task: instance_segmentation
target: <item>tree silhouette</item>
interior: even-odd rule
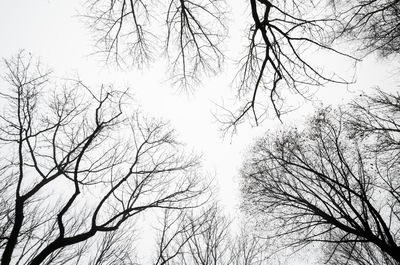
[[[399,160],[400,98],[398,94],[389,94],[379,91],[373,96],[362,95],[360,99],[355,100],[350,107],[337,110],[323,109],[318,111],[303,130],[293,129],[264,137],[257,142],[243,170],[243,183],[244,203],[249,211],[270,221],[276,232],[275,237],[297,238],[287,244],[294,246],[303,246],[315,241],[331,246],[332,253],[327,258],[335,257],[336,252],[347,253],[349,259],[354,258],[353,254],[376,249],[393,263],[400,262],[399,230],[400,226],[399,204],[400,200],[398,175],[399,169]]]
[[[11,89],[0,94],[7,104],[1,118],[0,135],[1,153],[4,158],[1,165],[2,205],[0,220],[2,225],[1,232],[2,265],[11,264],[63,264],[77,262],[87,254],[94,254],[88,248],[93,247],[92,240],[100,241],[94,260],[105,260],[105,253],[114,253],[115,262],[129,260],[124,247],[116,241],[124,237],[114,235],[119,228],[129,223],[139,214],[153,208],[184,208],[203,191],[196,175],[197,157],[186,156],[167,123],[144,117],[137,111],[130,115],[125,115],[124,99],[128,94],[103,86],[99,93],[95,93],[80,81],[67,81],[60,86],[53,82],[50,74],[22,52],[15,57],[4,61],[7,69],[5,77]],[[122,264],[134,264],[127,261]],[[130,230],[125,227],[127,235]],[[109,250],[115,247],[120,250]]]
[[[339,51],[335,42],[344,38],[358,44],[358,50],[369,53],[378,50],[384,56],[398,53],[399,29],[398,23],[399,3],[393,0],[377,1],[372,0],[342,1],[329,0],[323,1],[291,1],[249,0],[247,11],[249,19],[242,24],[248,25],[247,36],[247,44],[242,56],[233,59],[239,60],[235,81],[236,95],[241,105],[234,111],[221,106],[225,111],[220,119],[226,129],[235,129],[237,125],[247,119],[251,119],[257,124],[265,118],[270,109],[279,117],[291,108],[286,97],[293,95],[310,98],[317,87],[330,83],[346,83],[350,81],[325,71],[312,57],[313,52],[320,50],[354,59],[352,50]],[[173,83],[187,88],[199,82],[204,74],[215,74],[221,69],[226,53],[225,45],[228,34],[229,4],[222,0],[172,0],[162,3],[158,1],[146,2],[139,0],[88,0],[86,15],[87,21],[97,40],[98,53],[105,53],[107,62],[115,62],[119,65],[127,64],[141,66],[148,63],[154,57],[164,54],[171,65],[170,70]]]
[[[232,236],[234,232],[231,227],[231,222],[221,213],[220,209],[215,203],[202,209],[181,211],[180,213],[170,211],[169,209],[165,210],[164,217],[162,220],[162,227],[159,231],[159,235],[157,245],[156,265],[189,264],[203,265],[204,264],[216,265],[223,264],[248,265],[255,265],[264,264],[268,258],[266,254],[267,248],[264,241],[251,233],[251,231],[243,228],[236,236]]]
[[[356,41],[359,50],[364,54],[368,54],[377,51],[384,57],[391,55],[398,55],[400,51],[399,47],[400,41],[400,27],[398,22],[400,18],[400,3],[396,0],[388,0],[380,1],[368,0],[346,1],[338,1],[332,0],[334,11],[334,15],[338,20],[343,21],[340,27],[336,28],[337,38],[343,36],[352,41]]]

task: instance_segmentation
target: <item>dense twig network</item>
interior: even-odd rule
[[[399,118],[400,110],[399,95],[379,92],[374,96],[364,96],[349,108],[334,112],[326,108],[317,113],[304,131],[290,130],[274,137],[270,135],[260,140],[255,146],[253,156],[249,161],[243,172],[244,181],[243,192],[248,200],[244,203],[253,214],[268,212],[277,232],[274,237],[294,236],[297,240],[289,242],[291,246],[303,246],[313,242],[322,242],[332,247],[328,260],[341,258],[336,252],[349,254],[348,259],[354,259],[358,253],[377,251],[382,258],[391,261],[395,264],[400,261],[400,249],[399,240],[400,218],[399,211],[400,203],[399,182],[397,177],[399,170],[399,146],[398,142],[400,130]],[[353,249],[355,255],[350,255]]]
[[[142,117],[139,112],[126,116],[123,109],[125,93],[102,86],[100,93],[94,93],[80,81],[69,82],[61,89],[46,91],[50,81],[49,73],[41,71],[40,64],[33,70],[32,61],[21,53],[17,57],[5,61],[8,72],[6,77],[11,89],[0,94],[7,101],[9,109],[1,115],[0,140],[3,149],[11,150],[6,160],[2,161],[2,197],[12,199],[0,202],[6,207],[0,220],[2,225],[1,243],[3,247],[1,265],[9,265],[16,255],[21,264],[40,264],[57,259],[61,265],[71,258],[75,261],[82,256],[89,240],[105,233],[102,247],[106,247],[114,232],[137,215],[152,208],[184,208],[195,202],[195,198],[205,191],[200,187],[195,171],[198,162],[196,157],[185,156],[167,123],[153,119]],[[71,255],[71,251],[78,251],[81,255]],[[126,252],[117,252],[125,257]],[[43,98],[44,94],[52,96]]]

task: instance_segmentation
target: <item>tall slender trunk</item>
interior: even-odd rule
[[[18,242],[18,238],[23,222],[24,217],[23,208],[24,203],[22,199],[19,197],[16,198],[14,224],[3,253],[1,261],[1,265],[8,265],[10,264],[13,252]]]
[[[23,104],[22,96],[23,88],[21,84],[18,87],[17,110],[19,137],[18,142],[18,153],[19,175],[16,188],[15,207],[15,212],[14,223],[1,259],[1,265],[9,265],[15,248],[18,242],[18,237],[22,227],[24,218],[24,206],[25,198],[21,197],[20,193],[22,182],[24,175],[24,160],[23,153],[24,125],[23,110],[22,112]]]

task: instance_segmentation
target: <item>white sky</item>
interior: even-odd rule
[[[166,67],[163,63],[153,64],[142,71],[134,69],[124,71],[119,69],[108,68],[94,56],[88,56],[93,51],[91,35],[77,16],[80,6],[78,0],[38,0],[32,1],[24,0],[0,0],[0,58],[8,58],[23,49],[39,57],[61,77],[76,76],[78,72],[80,77],[86,83],[94,86],[103,83],[112,83],[117,87],[131,87],[137,101],[147,113],[168,119],[176,129],[182,141],[186,142],[189,148],[203,154],[205,170],[216,176],[220,191],[219,196],[223,205],[231,212],[238,207],[238,171],[247,148],[256,136],[267,130],[271,130],[281,125],[275,120],[267,120],[262,127],[254,128],[247,126],[240,127],[238,134],[230,138],[222,139],[219,128],[212,115],[216,108],[213,102],[219,103],[233,97],[234,93],[230,85],[234,72],[234,65],[228,60],[224,71],[216,77],[204,80],[204,84],[191,95],[178,94],[167,81]],[[337,104],[359,93],[359,89],[366,89],[380,85],[384,89],[399,89],[394,86],[396,69],[400,66],[370,57],[358,66],[357,83],[351,86],[329,86],[321,89],[316,95],[324,104]],[[240,52],[240,41],[245,33],[240,31],[244,27],[240,21],[246,14],[240,2],[232,5],[232,11],[236,14],[231,18],[233,39],[228,43],[230,55]],[[285,124],[300,122],[312,109],[313,104],[309,103],[287,117],[282,117]],[[323,60],[339,71],[351,71],[351,65],[346,65],[335,57],[317,58]]]

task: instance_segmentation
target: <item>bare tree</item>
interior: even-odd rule
[[[364,54],[368,54],[377,51],[384,57],[391,55],[398,55],[400,51],[399,47],[400,41],[400,27],[398,22],[400,19],[400,2],[397,0],[386,0],[380,1],[368,0],[346,1],[339,1],[331,0],[335,11],[333,15],[343,22],[340,27],[336,29],[336,38],[344,36],[349,40],[357,43],[358,50]]]
[[[159,265],[168,264],[187,264],[210,265],[226,264],[245,265],[253,265],[264,264],[267,259],[267,249],[264,240],[257,237],[249,230],[242,229],[237,236],[232,236],[236,232],[232,230],[231,223],[226,217],[222,215],[218,207],[214,204],[199,211],[183,211],[178,214],[166,209],[162,223],[162,228],[159,233],[157,256],[155,264]]]
[[[342,244],[333,246],[332,244],[325,250],[326,254],[326,259],[329,260],[329,264],[348,265],[372,265],[379,264],[392,265],[399,264],[388,255],[372,243],[368,242],[343,242]]]
[[[165,212],[162,227],[157,245],[158,245],[157,258],[155,264],[194,264],[201,265],[206,264],[215,265],[228,263],[229,224],[228,220],[218,213],[218,207],[213,206],[204,209],[197,215],[192,211],[181,212],[179,215],[175,216],[168,210]]]
[[[352,137],[359,138],[372,143],[368,145],[370,151],[377,155],[387,157],[398,158],[400,154],[400,143],[398,138],[398,134],[400,131],[399,122],[400,116],[399,93],[391,94],[378,89],[375,95],[371,96],[363,94],[351,104],[351,112],[346,113],[346,122]]]
[[[103,264],[114,265],[120,264],[125,265],[133,265],[140,264],[136,260],[133,247],[134,245],[134,238],[131,233],[126,232],[130,230],[126,226],[125,228],[102,234],[100,239],[96,241],[95,253],[90,259],[88,264],[93,265],[99,265]]]
[[[0,238],[0,248],[3,249],[7,241],[7,236],[11,228],[12,224],[12,220],[14,219],[13,212],[12,201],[10,194],[5,193],[12,185],[12,180],[5,178],[1,178],[0,181]],[[0,176],[5,176],[5,172],[8,170],[6,165],[0,169]],[[2,158],[2,162],[6,160],[5,158]]]
[[[241,61],[237,77],[238,98],[242,101],[242,105],[237,112],[228,112],[228,116],[225,122],[228,127],[234,127],[240,123],[246,115],[252,117],[256,124],[266,116],[267,109],[262,107],[266,105],[265,99],[269,99],[273,110],[278,118],[290,107],[285,104],[287,95],[293,94],[309,98],[314,90],[310,88],[321,86],[329,82],[338,83],[348,83],[343,79],[332,73],[326,74],[321,67],[311,61],[309,51],[326,50],[341,56],[350,56],[331,47],[330,32],[338,22],[336,19],[320,15],[323,5],[319,5],[313,1],[284,1],[250,0],[252,23],[249,28],[247,49]]]
[[[294,95],[310,99],[316,88],[328,83],[346,83],[350,81],[323,70],[323,65],[315,62],[312,55],[319,50],[354,59],[353,50],[339,51],[336,42],[344,37],[356,43],[356,49],[369,53],[377,50],[383,55],[398,54],[399,40],[399,0],[367,0],[349,1],[345,0],[307,1],[292,1],[247,0],[249,20],[243,21],[243,25],[248,25],[247,35],[248,41],[243,55],[233,59],[239,60],[235,86],[240,104],[234,111],[221,106],[223,113],[219,118],[224,125],[225,130],[235,130],[236,126],[245,120],[253,120],[256,125],[264,119],[271,109],[278,118],[292,108],[287,98]],[[218,73],[227,52],[222,48],[227,35],[227,21],[229,5],[222,0],[173,0],[163,3],[156,1],[145,2],[136,0],[115,0],[111,1],[95,0],[87,0],[87,16],[89,25],[96,34],[100,51],[107,53],[107,62],[111,59],[118,62],[125,60],[133,60],[133,64],[141,65],[149,61],[151,54],[166,54],[169,61],[173,82],[187,88],[198,81],[204,73]]]
[[[328,259],[335,257],[337,250],[355,254],[375,249],[382,253],[396,265],[400,262],[400,247],[399,243],[400,219],[399,211],[400,203],[398,175],[399,171],[398,155],[400,100],[399,95],[380,92],[373,96],[363,96],[361,100],[357,99],[350,107],[338,110],[322,109],[312,118],[304,130],[293,129],[264,137],[258,141],[253,150],[252,155],[243,169],[243,184],[244,202],[248,210],[255,214],[260,214],[276,228],[274,237],[296,238],[288,241],[290,246],[303,246],[313,242],[320,242],[331,247],[332,252]]]
[[[250,21],[244,21],[243,25],[248,24],[248,42],[243,58],[237,58],[240,62],[236,79],[237,95],[242,104],[236,112],[227,111],[222,119],[228,129],[233,128],[247,117],[253,119],[256,124],[265,117],[268,98],[271,107],[278,117],[286,110],[285,97],[290,93],[306,97],[311,96],[310,87],[323,85],[328,82],[347,83],[344,79],[329,73],[325,73],[320,66],[312,62],[306,51],[322,49],[339,55],[350,56],[331,47],[330,33],[339,22],[336,18],[321,14],[327,3],[316,3],[316,1],[284,1],[248,0]],[[171,72],[174,81],[185,87],[198,82],[200,76],[205,73],[216,73],[220,68],[225,56],[223,45],[227,35],[226,20],[228,5],[222,0],[201,0],[197,1],[173,0],[163,3],[156,1],[151,2],[118,0],[109,1],[95,0],[88,0],[86,17],[91,28],[97,35],[100,52],[107,53],[107,61],[112,59],[118,63],[124,60],[132,60],[140,65],[148,61],[154,52],[164,51],[172,65]]]
[[[231,260],[230,264],[239,265],[262,265],[267,264],[268,259],[270,255],[268,247],[266,240],[260,238],[255,232],[251,230],[243,223],[240,232],[234,239],[233,246],[231,244]]]
[[[8,158],[2,161],[2,204],[6,206],[0,218],[2,226],[1,249],[2,254],[1,264],[46,264],[79,262],[87,247],[91,247],[90,240],[95,238],[103,240],[102,248],[114,247],[110,242],[116,239],[113,235],[122,225],[131,223],[136,215],[153,208],[184,208],[203,191],[196,178],[197,157],[185,155],[180,144],[175,139],[174,133],[165,122],[144,117],[137,111],[130,115],[125,115],[124,97],[128,94],[103,86],[97,94],[79,81],[68,81],[61,86],[52,81],[51,76],[22,52],[12,59],[4,61],[7,71],[4,77],[11,89],[0,94],[7,104],[1,116],[0,137],[1,153]],[[119,260],[122,254],[114,257]]]
[[[219,69],[224,59],[220,44],[226,34],[222,18],[224,11],[223,0],[204,0],[198,1],[172,0],[164,2],[146,2],[139,0],[115,0],[108,2],[100,0],[89,0],[87,4],[87,11],[85,16],[91,28],[97,36],[99,52],[106,54],[107,62],[115,62],[120,65],[128,61],[140,66],[149,62],[157,50],[161,49],[169,58],[172,65],[171,70],[173,81],[185,87],[190,86],[191,81],[198,82],[201,73],[213,73]],[[161,41],[163,45],[157,45]]]
[[[189,231],[196,230],[192,228],[196,225],[194,223],[186,222],[185,211],[175,212],[175,216],[169,209],[166,209],[161,220],[161,229],[159,229],[159,233],[158,238],[156,243],[157,247],[156,256],[154,264],[159,265],[174,264],[174,260],[179,258],[184,254],[184,250],[187,240],[184,235]]]

